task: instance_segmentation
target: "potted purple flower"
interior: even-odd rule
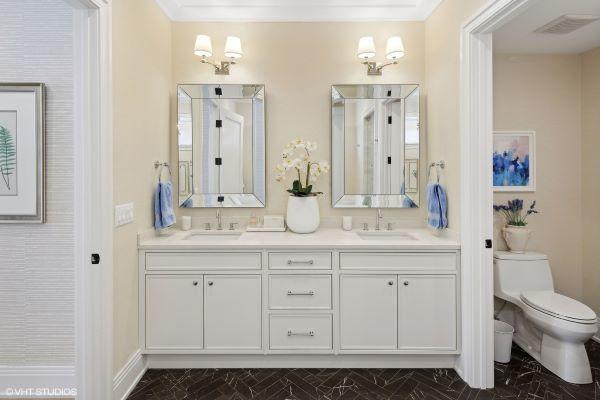
[[[523,209],[524,202],[520,199],[515,199],[507,201],[507,204],[498,205],[494,205],[494,211],[501,213],[505,220],[506,226],[502,228],[503,236],[511,252],[518,253],[524,253],[527,247],[527,244],[532,233],[527,227],[527,219],[529,215],[539,213],[535,210],[536,202],[534,200],[526,212]]]

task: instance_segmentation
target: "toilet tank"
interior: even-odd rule
[[[520,254],[501,251],[494,253],[494,295],[503,299],[510,300],[515,296],[518,298],[521,292],[530,291],[554,290],[552,276],[548,260],[546,255],[540,253],[528,252]]]

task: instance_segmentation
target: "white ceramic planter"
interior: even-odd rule
[[[317,196],[299,197],[293,196],[289,196],[288,201],[286,222],[289,229],[296,233],[312,233],[318,228],[320,221],[319,209]]]
[[[516,226],[508,225],[502,229],[503,236],[508,246],[510,251],[514,253],[524,253],[527,247],[528,242],[530,237],[532,233],[527,227],[521,226]]]

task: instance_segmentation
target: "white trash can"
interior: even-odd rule
[[[495,333],[494,338],[494,361],[502,363],[508,363],[511,358],[512,341],[513,337],[514,329],[511,325],[502,321],[494,320],[494,329]]]

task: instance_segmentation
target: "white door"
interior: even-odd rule
[[[413,349],[450,350],[456,349],[457,343],[457,325],[456,280],[454,275],[406,276],[401,275],[398,279],[399,304],[398,311],[399,319],[398,338],[399,349],[409,350]]]
[[[340,280],[340,301],[341,349],[396,349],[397,345],[397,275],[341,275]]]
[[[205,349],[261,349],[261,275],[205,275]]]
[[[203,345],[203,291],[202,276],[178,275],[147,275],[146,280],[146,349],[201,349]]]
[[[220,193],[244,193],[243,176],[243,157],[244,149],[243,144],[244,122],[244,117],[227,109],[221,109],[222,127],[220,137],[220,152],[222,160],[222,164],[220,168]]]

